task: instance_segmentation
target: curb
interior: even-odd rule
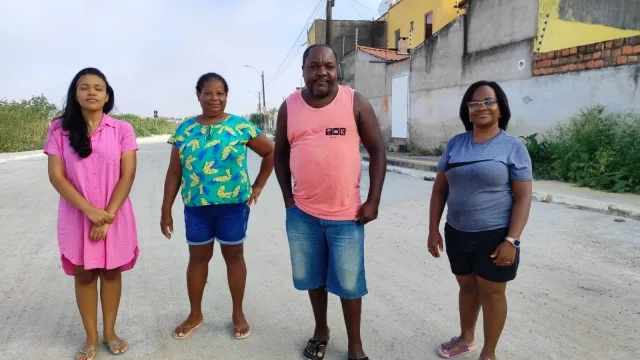
[[[532,193],[532,200],[547,203],[562,204],[573,208],[597,212],[622,217],[640,220],[640,207],[621,204],[611,203],[603,201],[545,191],[537,191],[534,189]],[[409,176],[431,182],[435,180],[436,171],[426,171],[414,168],[408,168],[395,165],[387,165],[387,172],[396,173]],[[368,157],[361,162],[364,169],[368,169],[369,166]]]
[[[437,172],[437,163],[428,161],[411,160],[407,160],[390,157],[387,157],[387,164],[392,166],[419,170],[427,172]],[[369,155],[363,155],[362,158],[363,161],[369,161]]]
[[[24,160],[43,157],[47,156],[40,150],[33,150],[35,151],[30,151],[10,153],[0,153],[0,164],[6,163],[8,162]],[[166,142],[171,135],[157,135],[146,137],[137,138],[138,144],[144,144]],[[3,155],[7,157],[2,158]]]

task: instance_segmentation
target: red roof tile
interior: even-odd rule
[[[393,50],[382,49],[363,46],[358,45],[359,50],[379,58],[384,60],[391,61],[400,61],[405,60],[409,58],[409,54],[398,54],[397,51]]]

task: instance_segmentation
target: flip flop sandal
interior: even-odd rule
[[[366,355],[365,357],[359,358],[358,359],[351,357],[348,358],[348,360],[369,360],[369,359]]]
[[[248,326],[234,326],[234,336],[236,340],[240,340],[248,338],[251,334],[251,330],[248,324],[246,325]],[[243,335],[235,335],[241,332],[238,330],[240,330],[244,328],[248,328],[248,331]]]
[[[89,351],[79,350],[78,352],[74,358],[74,359],[78,357],[76,356],[79,354],[84,355],[86,356],[88,360],[94,360],[96,355],[96,350],[94,349]]]
[[[464,343],[461,338],[457,337],[453,337],[450,341],[445,343],[441,344],[439,351],[439,355],[444,358],[450,359],[459,357],[473,352],[477,350],[477,344],[469,346]]]
[[[303,352],[303,356],[308,360],[320,360],[324,359],[329,339],[325,340],[321,340],[309,339],[308,343]],[[311,353],[309,350],[310,346],[313,350]]]
[[[203,321],[197,325],[191,328],[189,331],[185,332],[183,327],[182,326],[178,326],[179,330],[180,329],[179,333],[174,331],[173,336],[175,339],[180,340],[184,339],[191,335],[191,333],[199,328],[203,325]],[[178,335],[182,333],[182,336]],[[189,328],[188,326],[185,328]]]
[[[111,354],[111,355],[116,356],[122,355],[127,352],[129,348],[128,345],[129,345],[126,341],[122,340],[120,340],[120,341],[116,343],[110,344],[105,341],[106,342],[103,342],[104,345]],[[120,350],[123,344],[127,344],[127,348],[124,350]],[[112,349],[112,347],[118,348],[119,352],[114,352]]]

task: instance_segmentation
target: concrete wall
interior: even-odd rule
[[[438,147],[452,136],[464,130],[458,115],[461,99],[468,86],[478,80],[496,80],[507,92],[513,116],[508,131],[516,136],[547,132],[560,122],[565,122],[581,108],[601,104],[614,111],[640,107],[640,65],[624,66],[533,77],[533,56],[538,14],[534,9],[522,10],[535,7],[537,0],[488,0],[473,2],[469,12],[467,45],[465,54],[465,21],[461,19],[453,22],[413,51],[411,60],[391,64],[369,63],[375,57],[359,52],[353,55],[351,66],[355,67],[355,88],[370,100],[376,112],[386,142],[391,142],[391,83],[394,76],[411,71],[408,145],[427,149]],[[506,27],[516,25],[510,32],[505,31]]]
[[[636,0],[539,0],[539,7],[538,34],[535,51],[540,52],[547,52],[622,38],[632,37],[640,35],[640,1]]]
[[[386,22],[382,21],[364,21],[342,20],[334,20],[332,26],[332,46],[338,55],[339,61],[343,60],[345,54],[354,51],[356,43],[356,27],[358,30],[358,45],[380,48],[385,48],[387,40],[386,37]],[[309,31],[308,38],[308,44],[321,43],[325,43],[326,39],[326,20],[315,20]]]
[[[597,24],[620,29],[631,30],[640,30],[640,3],[636,0],[560,0],[559,13],[559,18],[569,21]]]

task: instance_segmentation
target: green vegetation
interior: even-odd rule
[[[568,124],[558,126],[546,136],[540,137],[535,134],[523,138],[532,159],[534,175],[537,179],[559,180],[590,188],[620,193],[640,193],[640,112],[608,113],[602,105],[582,110],[571,118]]]
[[[35,150],[42,149],[43,147],[49,122],[59,110],[55,105],[51,103],[43,96],[36,96],[29,100],[9,101],[0,99],[0,144],[0,152],[11,152]],[[176,125],[165,118],[145,118],[131,114],[111,115],[131,123],[138,137],[170,133],[174,130]]]

